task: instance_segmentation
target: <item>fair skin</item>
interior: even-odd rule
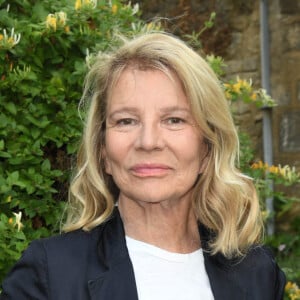
[[[203,141],[203,136],[192,115],[189,104],[178,78],[170,72],[171,78],[163,72],[158,70],[139,70],[135,68],[127,68],[123,72],[110,94],[107,110],[105,145],[104,153],[106,168],[106,172],[112,176],[120,191],[118,203],[126,234],[135,239],[152,244],[166,250],[179,253],[188,253],[194,251],[200,247],[200,241],[196,217],[193,213],[191,205],[191,198],[192,190],[198,176],[205,166],[207,149]]]

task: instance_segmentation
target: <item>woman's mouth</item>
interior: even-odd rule
[[[130,168],[130,169],[135,176],[142,177],[162,177],[169,173],[172,168],[164,164],[154,164],[148,163],[146,164],[137,164]]]

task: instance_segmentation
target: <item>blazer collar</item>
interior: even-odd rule
[[[106,223],[102,225],[102,229],[99,234],[99,244],[98,244],[100,264],[102,267],[102,273],[95,279],[89,280],[88,285],[90,296],[92,300],[101,299],[119,300],[123,299],[138,300],[136,284],[133,268],[128,252],[126,244],[124,227],[118,209],[116,208],[110,219]],[[238,285],[236,279],[238,275],[235,271],[234,265],[238,262],[235,260],[228,260],[222,254],[212,255],[209,252],[209,241],[213,238],[214,234],[204,226],[200,224],[199,229],[204,256],[205,267],[209,278],[211,287],[215,300],[233,300],[237,299],[242,300],[247,300],[247,293],[242,287]]]
[[[115,209],[110,219],[106,223],[102,225],[102,229],[99,235],[99,243],[98,245],[100,264],[103,268],[103,271],[101,275],[95,279],[89,280],[88,285],[90,296],[92,300],[106,299],[115,300],[127,299],[134,300],[138,300],[137,290],[136,285],[132,263],[131,263],[126,245],[125,234],[122,221],[118,209]]]
[[[238,284],[237,276],[240,274],[236,272],[235,267],[240,261],[237,259],[228,259],[219,253],[215,255],[210,255],[210,249],[209,242],[215,237],[215,233],[207,228],[203,224],[199,224],[199,231],[201,240],[201,244],[203,249],[205,268],[208,275],[211,287],[215,300],[235,300],[233,299],[246,300],[247,298],[247,291],[243,287]]]

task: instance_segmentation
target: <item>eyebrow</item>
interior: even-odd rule
[[[161,109],[161,111],[165,113],[180,112],[184,112],[190,114],[191,114],[191,110],[189,108],[174,106],[170,106],[172,107],[166,107]]]
[[[164,107],[159,110],[164,113],[183,112],[189,114],[191,114],[191,110],[188,108],[175,106],[172,106],[168,107]],[[114,110],[113,112],[108,115],[108,118],[110,118],[114,116],[115,114],[124,113],[133,113],[133,114],[138,112],[138,109],[135,107],[122,107],[122,108]]]
[[[114,115],[122,113],[132,113],[134,114],[138,112],[138,109],[134,107],[123,107],[119,109],[117,109],[115,110],[108,115],[107,114],[107,118],[112,118]]]

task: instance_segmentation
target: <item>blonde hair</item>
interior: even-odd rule
[[[77,173],[71,184],[70,191],[70,208],[65,230],[69,231],[77,229],[89,230],[106,221],[112,213],[114,205],[114,199],[113,195],[117,196],[118,190],[114,185],[112,178],[105,173],[103,161],[101,155],[104,144],[106,109],[108,95],[124,69],[131,66],[141,69],[158,69],[164,71],[168,70],[174,72],[181,81],[184,90],[189,100],[194,117],[200,128],[208,145],[209,153],[207,166],[197,183],[193,192],[193,206],[195,214],[200,222],[215,233],[214,238],[210,242],[211,253],[221,252],[228,257],[245,254],[248,248],[259,240],[262,228],[259,203],[254,186],[251,179],[241,173],[236,167],[239,149],[238,136],[233,122],[228,103],[218,79],[205,60],[190,48],[182,41],[166,33],[145,33],[131,40],[124,40],[122,46],[108,54],[99,54],[86,78],[83,99],[89,99],[89,109],[81,146],[78,156]]]

